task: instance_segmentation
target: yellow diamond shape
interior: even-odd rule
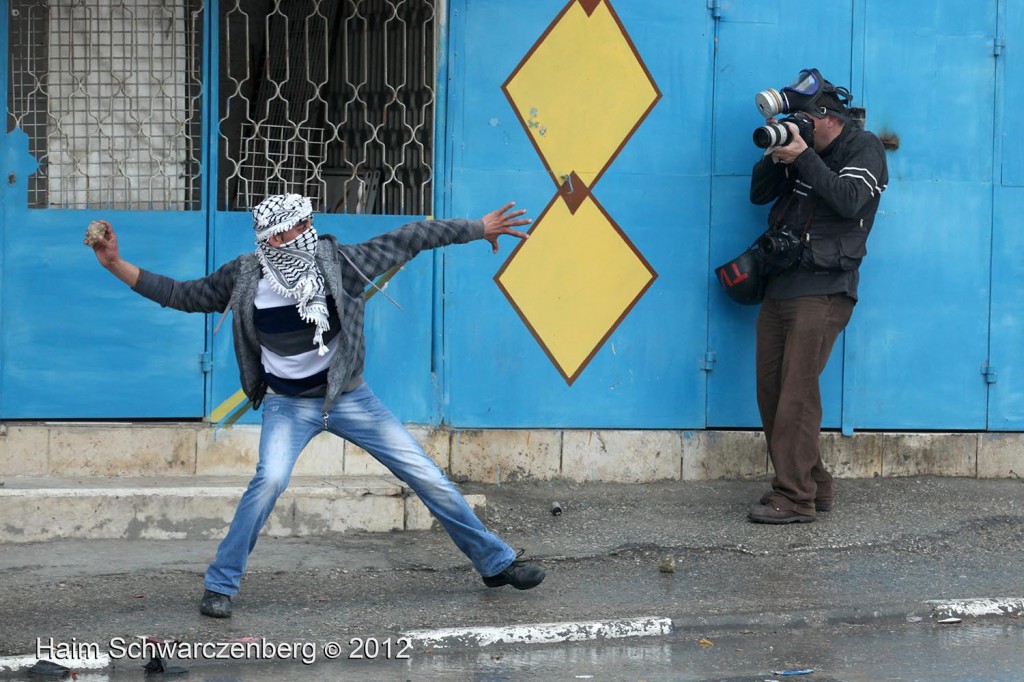
[[[659,99],[661,94],[608,0],[572,0],[547,29],[502,87],[557,185],[573,170],[591,188]]]
[[[495,277],[497,283],[539,343],[570,386],[658,275],[592,195],[588,196],[573,214],[557,194],[530,230],[530,239],[521,242]]]

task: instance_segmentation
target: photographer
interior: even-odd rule
[[[834,481],[821,460],[819,443],[822,414],[819,380],[835,341],[846,326],[856,303],[861,259],[866,255],[866,241],[888,179],[885,152],[877,136],[862,129],[849,115],[850,94],[844,87],[837,88],[813,70],[802,71],[795,84],[781,91],[767,90],[758,95],[758,106],[769,121],[760,131],[778,135],[775,146],[768,148],[752,171],[750,200],[757,205],[774,202],[769,214],[770,231],[758,242],[765,255],[787,255],[792,262],[774,263],[756,325],[756,369],[758,406],[775,474],[771,489],[749,510],[750,521],[775,524],[815,521],[816,513],[832,509]],[[780,123],[773,117],[778,113],[792,114]]]

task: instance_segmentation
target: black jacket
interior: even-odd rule
[[[856,300],[859,277],[859,265],[866,252],[866,242],[875,218],[881,195],[888,183],[887,163],[883,146],[875,135],[847,124],[841,133],[820,155],[812,149],[805,151],[791,164],[777,163],[767,154],[753,167],[750,198],[754,204],[774,203],[769,214],[769,225],[787,224],[799,233],[808,232],[808,241],[797,268],[771,276],[766,295],[780,300],[809,295],[844,293]]]

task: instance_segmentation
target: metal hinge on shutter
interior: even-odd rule
[[[701,370],[710,372],[714,369],[714,365],[716,362],[716,354],[711,351],[707,351],[704,355],[700,365]]]
[[[995,368],[988,364],[986,361],[981,368],[981,372],[987,384],[992,384],[996,383],[997,379],[997,373]]]
[[[211,372],[212,368],[212,354],[207,351],[199,354],[199,362],[201,370],[204,374]]]
[[[706,7],[711,10],[713,18],[717,19],[721,18],[721,0],[707,0],[707,4]]]
[[[994,52],[994,56],[1000,56],[1002,52],[1006,46],[1006,41],[1005,36],[994,36],[994,44],[993,48]]]

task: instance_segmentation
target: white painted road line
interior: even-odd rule
[[[412,630],[402,634],[417,648],[481,647],[495,644],[546,643],[570,642],[603,639],[666,635],[673,631],[672,619],[656,617],[643,617],[631,619],[604,621],[547,623],[505,626],[494,626],[422,630]]]
[[[933,614],[940,618],[959,617],[973,618],[988,616],[1017,616],[1024,615],[1024,598],[976,598],[972,599],[932,600],[925,602],[932,608]]]

